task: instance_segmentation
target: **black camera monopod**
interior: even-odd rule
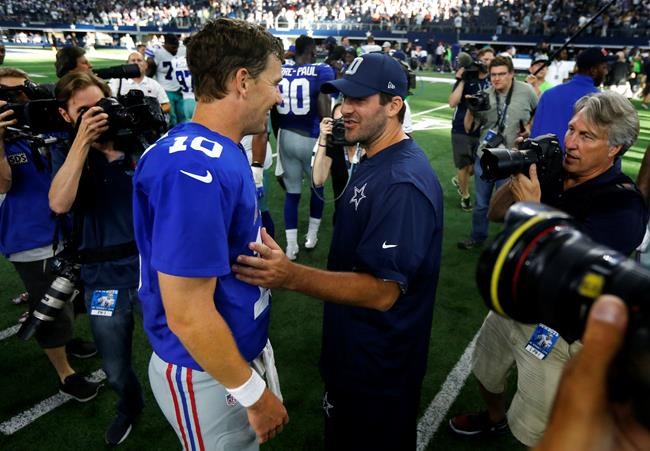
[[[535,76],[546,66],[549,66],[554,59],[575,40],[578,36],[598,18],[618,0],[612,0],[605,5],[579,29],[571,36],[567,39],[563,45],[550,56],[548,60],[535,71],[532,75]]]

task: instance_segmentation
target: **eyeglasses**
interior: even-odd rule
[[[502,78],[510,74],[508,73],[510,72],[503,72],[499,73],[490,73],[490,77],[493,78]]]

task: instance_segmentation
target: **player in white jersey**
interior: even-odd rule
[[[177,57],[174,61],[174,75],[180,86],[183,102],[184,113],[186,120],[191,120],[195,109],[196,103],[192,82],[192,76],[187,64],[187,60],[185,55]],[[187,46],[187,39],[185,43]]]
[[[135,78],[127,79],[110,79],[109,86],[113,95],[116,96],[126,95],[130,90],[138,90],[143,92],[145,96],[153,97],[157,99],[161,106],[163,113],[169,113],[171,108],[169,99],[165,91],[159,83],[153,79],[145,75],[147,67],[147,64],[142,54],[136,51],[131,53],[127,60],[127,64],[137,64],[140,69],[140,76]]]
[[[148,75],[152,77],[155,73],[156,79],[166,92],[171,104],[170,117],[170,127],[187,120],[184,111],[184,103],[180,85],[174,74],[174,70],[175,58],[184,57],[186,50],[184,46],[180,47],[178,36],[171,34],[167,34],[162,48],[155,48],[146,50],[148,68]]]

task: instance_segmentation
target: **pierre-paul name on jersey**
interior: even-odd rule
[[[309,65],[308,66],[290,67],[282,67],[282,77],[288,77],[288,76],[292,77],[313,76],[317,76],[316,67],[317,66]]]

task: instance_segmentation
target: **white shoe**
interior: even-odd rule
[[[287,255],[288,259],[292,261],[296,260],[299,250],[299,249],[298,245],[288,245],[285,254]]]
[[[306,235],[305,248],[308,249],[314,249],[316,246],[318,242],[318,238],[317,233],[309,233]]]

